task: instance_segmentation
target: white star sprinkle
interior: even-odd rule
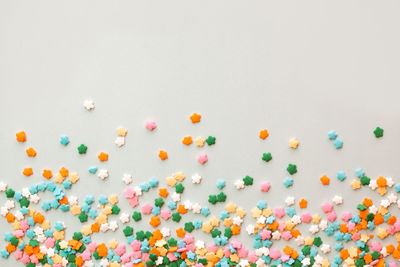
[[[129,222],[130,219],[129,214],[125,213],[122,213],[120,217],[120,221],[123,223],[125,223]]]
[[[125,184],[128,185],[132,183],[133,181],[132,175],[128,174],[124,174],[122,179]]]
[[[7,184],[3,183],[5,182],[0,182],[0,192],[6,191],[7,189]]]
[[[290,196],[286,198],[285,202],[287,206],[291,206],[295,204],[295,198],[291,196]]]
[[[339,205],[341,205],[343,202],[343,197],[337,195],[335,196],[334,196],[332,200],[334,204]]]
[[[88,110],[89,110],[89,111],[94,109],[95,107],[94,102],[91,100],[85,100],[83,104],[84,107]]]
[[[98,174],[98,177],[102,179],[102,180],[106,180],[104,179],[108,178],[109,174],[107,170],[105,169],[101,169]]]
[[[239,190],[244,188],[245,187],[244,182],[243,180],[237,180],[234,184],[235,187]]]
[[[199,174],[195,173],[197,174],[195,174],[191,177],[192,179],[192,183],[195,184],[199,184],[201,182],[202,178]]]
[[[119,147],[123,147],[121,146],[125,145],[125,137],[122,136],[118,136],[115,141],[115,144]]]

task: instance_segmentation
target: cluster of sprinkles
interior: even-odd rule
[[[320,206],[322,213],[313,215],[306,211],[308,202],[305,198],[297,200],[291,196],[286,197],[284,206],[270,207],[262,199],[249,211],[229,199],[224,189],[227,183],[222,179],[216,181],[217,193],[208,195],[206,206],[189,200],[182,200],[186,184],[186,175],[180,171],[169,175],[164,182],[152,177],[146,182],[133,186],[132,174],[123,174],[122,181],[127,185],[121,195],[129,204],[133,211],[124,211],[119,207],[120,197],[116,194],[93,196],[87,194],[83,200],[67,192],[80,179],[79,175],[65,167],[55,171],[44,169],[42,173],[44,181],[16,191],[1,181],[0,190],[7,199],[0,209],[0,213],[14,230],[3,235],[7,245],[0,252],[2,258],[12,257],[29,267],[40,266],[111,266],[180,266],[215,266],[219,267],[238,266],[369,266],[396,266],[400,258],[400,220],[388,210],[393,205],[400,207],[400,201],[394,191],[400,194],[400,183],[396,184],[391,178],[381,176],[375,179],[368,177],[362,168],[357,168],[351,186],[355,191],[365,186],[382,196],[379,204],[366,196],[361,203],[355,203],[355,211],[338,213],[335,208],[343,203],[343,197],[337,195],[330,201],[324,201]],[[62,221],[50,222],[45,216],[46,212],[56,208],[76,216],[82,224],[81,231],[73,233],[71,238],[66,238],[66,224]],[[189,146],[194,142],[197,147],[216,145],[216,137],[210,135],[206,138],[186,136],[181,139],[182,145]],[[102,243],[93,241],[92,237],[98,233],[121,231],[127,241],[110,240]],[[293,177],[298,171],[296,163],[288,163],[286,170],[289,176],[282,182],[287,188],[293,185]],[[247,175],[233,183],[238,190],[250,187],[256,182],[253,177]],[[117,129],[116,146],[123,147],[128,130],[120,125]],[[102,179],[108,178],[108,170],[90,166],[88,171]],[[208,244],[192,235],[196,230],[209,234],[214,242]],[[338,150],[344,145],[335,131],[329,131],[328,136]],[[136,223],[145,219],[154,230],[150,231],[136,230]],[[220,215],[212,214],[209,206],[224,203],[225,209]],[[244,245],[239,239],[242,232],[254,240],[251,248]],[[140,199],[151,190],[157,191],[157,197],[150,203]],[[261,181],[258,188],[263,192],[268,192],[271,187],[270,181]],[[22,143],[28,142],[24,130],[16,133],[16,141]],[[145,124],[146,129],[153,132],[157,127],[155,120],[148,120]],[[80,143],[76,148],[79,155],[87,154],[88,146]],[[103,151],[97,154],[99,162],[109,161],[109,154]],[[207,153],[198,153],[197,160],[202,165],[208,161]],[[189,178],[194,185],[202,182],[202,176],[196,173]],[[299,141],[294,137],[289,140],[289,149],[298,149]],[[272,160],[272,152],[264,152],[260,158],[266,163]],[[189,117],[192,123],[200,123],[202,115],[194,113]],[[266,140],[270,134],[266,128],[259,132],[259,139]],[[37,151],[29,146],[25,151],[28,157],[36,157]],[[328,186],[331,180],[326,174],[319,178],[322,185]],[[41,196],[47,190],[54,198],[49,201],[41,201]],[[94,109],[94,101],[85,101],[84,106],[89,112]],[[378,126],[373,132],[377,139],[383,136],[383,129]],[[62,135],[59,141],[65,147],[70,143],[68,136]],[[344,181],[347,177],[343,170],[336,173],[338,181]],[[161,149],[158,154],[161,160],[169,159],[167,152]],[[383,239],[393,236],[398,244],[383,243]],[[33,169],[29,167],[22,170],[25,176],[33,175]],[[287,242],[281,250],[272,245],[279,241]],[[172,228],[162,224],[168,221],[176,223]],[[188,221],[186,214],[193,214],[196,219]],[[244,223],[245,216],[250,217],[251,223]],[[41,202],[40,211],[32,206]],[[300,225],[305,225],[307,231],[300,231]],[[335,240],[333,246],[326,239]]]

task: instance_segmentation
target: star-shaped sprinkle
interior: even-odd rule
[[[104,179],[108,178],[109,174],[107,170],[105,169],[100,169],[99,174],[98,172],[98,177],[102,179],[102,180],[106,180]]]
[[[307,208],[307,200],[303,199],[302,198],[299,202],[299,207],[302,209]]]
[[[383,134],[384,130],[382,128],[378,127],[377,126],[373,132],[376,138],[379,138],[383,136]]]
[[[286,205],[291,206],[295,204],[295,198],[291,196],[287,197],[285,201]]]
[[[88,147],[86,146],[87,145],[81,144],[77,149],[80,155],[81,154],[86,154],[86,152]]]
[[[341,149],[343,146],[343,141],[340,139],[336,139],[333,143],[336,149]]]
[[[263,161],[268,162],[272,159],[272,157],[271,153],[263,153],[262,158]]]
[[[193,122],[191,123],[199,123],[201,119],[201,115],[196,113],[194,113],[190,116],[190,120]]]
[[[343,202],[343,197],[336,195],[335,195],[332,200],[333,203],[337,205],[341,205]]]
[[[182,143],[186,145],[186,146],[190,146],[188,145],[192,144],[193,140],[192,142],[192,138],[191,136],[187,136],[183,138]]]
[[[336,139],[338,135],[336,131],[332,130],[333,131],[328,132],[328,139],[331,140],[335,140]]]
[[[119,147],[123,147],[121,146],[125,145],[125,137],[122,136],[118,136],[115,141],[115,144]]]
[[[297,173],[297,166],[294,164],[290,164],[292,163],[288,164],[288,166],[286,170],[287,170],[289,174],[293,175],[293,174]]]
[[[214,145],[216,141],[216,137],[211,136],[207,136],[209,137],[205,140],[206,142],[209,146]]]
[[[65,135],[63,136],[61,136],[60,139],[60,143],[65,146],[67,146],[70,142],[69,137]]]
[[[153,131],[157,126],[155,121],[153,120],[147,120],[145,123],[145,128],[146,128],[151,131]]]
[[[24,131],[19,131],[21,132],[17,132],[16,135],[16,140],[19,142],[25,142],[26,140],[26,135]]]
[[[95,174],[96,173],[98,168],[96,167],[90,167],[88,171],[90,172],[88,173]]]
[[[321,177],[320,176],[320,180],[323,185],[329,185],[330,181],[330,178],[328,176],[324,175]]]
[[[204,165],[208,160],[208,155],[205,153],[199,153],[199,154],[197,158],[197,159],[199,163]]]
[[[132,183],[133,181],[132,175],[128,174],[124,174],[122,179],[125,184],[128,185]]]
[[[120,221],[123,223],[125,223],[129,222],[130,218],[129,214],[125,213],[122,213],[120,217]]]
[[[168,155],[166,151],[162,150],[160,150],[158,155],[161,160],[165,160],[168,159]]]
[[[205,139],[204,138],[200,136],[201,137],[197,137],[195,140],[195,143],[197,147],[203,147],[205,143]]]
[[[7,190],[7,184],[3,182],[0,182],[0,192],[3,192]]]
[[[299,144],[299,142],[296,138],[295,136],[293,139],[292,137],[289,141],[289,147],[293,149],[297,149],[297,148]]]
[[[84,107],[88,110],[89,110],[89,111],[94,109],[95,108],[94,101],[90,100],[85,100],[83,104]]]
[[[253,178],[249,176],[245,176],[243,179],[244,184],[247,186],[252,185],[253,183],[254,178],[253,180]]]
[[[234,184],[234,186],[238,189],[242,189],[246,186],[245,185],[243,180],[237,180]]]
[[[126,136],[128,131],[127,130],[125,127],[121,126],[117,128],[116,131],[118,136],[124,137]]]
[[[101,152],[98,156],[98,158],[101,162],[109,160],[108,159],[108,154],[103,152]]]
[[[259,134],[259,138],[263,139],[264,141],[269,135],[269,134],[267,130],[268,129],[264,129],[260,131]]]
[[[202,178],[199,174],[195,173],[197,174],[195,174],[191,177],[192,179],[192,183],[197,184],[199,184],[201,182]]]
[[[26,155],[27,153],[28,157],[35,157],[37,154],[35,150],[31,147],[30,148],[26,150]]]

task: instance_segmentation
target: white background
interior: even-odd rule
[[[183,171],[188,177],[197,172],[204,177],[203,184],[194,186],[186,179],[186,193],[181,197],[205,204],[208,193],[219,193],[214,184],[218,178],[227,180],[228,200],[250,209],[261,199],[266,199],[270,207],[282,204],[287,195],[308,198],[311,212],[321,212],[319,204],[339,193],[345,197],[345,206],[337,211],[354,210],[358,200],[366,194],[377,196],[368,189],[355,193],[348,187],[356,168],[363,167],[371,178],[381,175],[396,177],[399,172],[398,153],[400,144],[399,105],[400,38],[398,33],[400,22],[400,3],[396,1],[172,1],[97,1],[0,1],[0,179],[17,189],[44,180],[40,173],[46,168],[55,172],[62,166],[79,173],[82,179],[69,192],[79,196],[118,193],[124,189],[121,179],[123,173],[132,173],[136,185],[154,176],[162,180],[176,171]],[[201,148],[184,146],[180,140],[187,135],[217,136],[216,146]],[[51,211],[48,216],[53,220],[64,220],[69,228],[68,236],[81,227],[77,218],[61,217],[62,211]],[[294,186],[287,190],[282,184],[288,163],[296,163],[299,171],[294,177]],[[232,183],[246,175],[255,177],[255,186],[239,192],[234,189]],[[127,144],[121,150],[115,146],[116,128],[121,125],[128,128]],[[109,169],[110,177],[105,183],[86,171],[93,165]],[[335,129],[344,143],[343,149],[336,151],[326,132]],[[210,161],[202,167],[195,159],[199,151],[207,151]],[[143,126],[146,119],[155,119],[159,128],[150,134]],[[15,132],[25,129],[28,140],[24,145],[15,142]],[[257,185],[267,179],[273,184],[269,193],[261,193]],[[93,99],[97,107],[89,113],[81,106],[85,99]],[[196,125],[190,123],[189,117],[192,112],[202,113],[202,122]],[[296,136],[301,144],[295,152],[288,147],[288,139]],[[323,187],[318,180],[323,173],[331,177],[331,186]],[[33,166],[35,174],[28,179],[21,174],[23,167]],[[159,148],[167,150],[170,158],[162,163],[157,156]],[[109,162],[98,163],[97,154],[102,151],[109,152]],[[384,138],[376,139],[372,132],[377,125],[384,128]],[[89,146],[87,155],[78,155],[76,148],[81,142]],[[264,128],[269,129],[270,137],[263,142],[258,137],[258,131]],[[39,153],[35,159],[26,157],[25,149],[31,146]],[[335,177],[339,170],[345,171],[349,178],[341,184]],[[59,144],[60,135],[69,135],[71,142],[66,148]],[[263,152],[272,152],[273,160],[267,164],[260,159]],[[11,230],[3,218],[0,227],[2,233]],[[120,205],[132,214],[123,198]],[[99,235],[106,242],[113,235]],[[150,201],[154,198],[154,192],[145,197]],[[220,205],[212,210],[219,211],[224,207]],[[194,219],[189,215],[183,222]]]

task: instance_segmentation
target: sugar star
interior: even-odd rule
[[[118,136],[115,141],[115,144],[119,147],[121,147],[125,145],[125,137],[121,136]]]
[[[109,174],[107,170],[105,169],[101,169],[98,174],[98,177],[102,179],[102,180],[106,180],[104,179],[108,178]]]
[[[83,104],[84,107],[88,110],[89,110],[89,111],[94,109],[95,108],[94,101],[90,100],[85,100]]]
[[[289,141],[289,147],[293,149],[297,149],[297,148],[299,144],[299,142],[296,138],[295,136],[293,139],[292,137]]]
[[[195,174],[191,177],[192,179],[192,183],[195,184],[199,184],[201,182],[202,178],[199,174],[195,173],[197,174]]]
[[[128,174],[124,174],[122,179],[125,184],[128,185],[132,183],[133,182],[132,175]]]

